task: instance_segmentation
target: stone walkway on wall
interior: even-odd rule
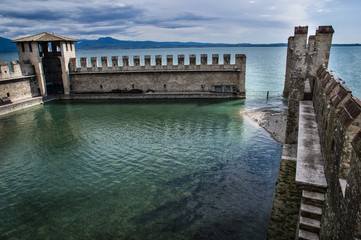
[[[284,145],[273,205],[268,230],[267,239],[298,239],[319,240],[320,223],[322,215],[322,209],[325,199],[324,194],[327,188],[327,183],[325,178],[319,137],[317,124],[315,118],[312,101],[300,101],[300,107],[299,128],[297,145]]]

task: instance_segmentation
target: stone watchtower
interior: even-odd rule
[[[307,43],[308,26],[300,26],[295,28],[293,37],[292,35],[288,40],[286,70],[284,88],[284,96],[288,97],[288,111],[286,133],[285,140],[286,144],[293,144],[297,142],[298,126],[299,102],[307,98],[312,97],[313,89],[315,82],[317,70],[324,64],[326,68],[329,60],[333,33],[334,33],[332,26],[319,26],[316,31],[316,35],[310,35]]]
[[[69,94],[70,90],[69,69],[69,58],[75,58],[75,49],[74,44],[77,40],[44,32],[40,34],[14,40],[12,42],[16,43],[18,51],[20,64],[22,66],[29,64],[33,65],[37,77],[37,81],[40,92],[43,96],[55,94]],[[25,67],[21,69],[25,69]]]

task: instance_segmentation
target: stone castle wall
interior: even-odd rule
[[[304,99],[305,92],[307,93],[312,91],[311,89],[314,83],[316,76],[316,72],[320,65],[324,64],[327,67],[329,59],[333,33],[334,33],[332,26],[321,26],[316,30],[316,34],[309,36],[308,41],[307,40],[308,27],[299,27],[295,27],[294,36],[291,36],[288,40],[287,57],[284,90],[284,94],[288,99],[288,111],[286,133],[285,143],[290,144],[297,143],[299,114],[299,102]]]
[[[22,67],[18,61],[11,61],[11,67],[12,71],[11,72],[7,62],[0,62],[0,98],[5,97],[9,97],[13,101],[19,101],[25,99],[31,98],[32,97],[39,96],[39,93],[36,79],[36,75],[34,75],[34,71],[33,67],[29,64],[25,64],[24,63]]]
[[[360,213],[361,209],[361,137],[361,101],[352,95],[351,91],[346,87],[340,84],[339,80],[334,78],[323,66],[318,70],[313,97],[314,108],[319,131],[325,171],[328,186],[321,224],[320,239],[352,239],[361,237],[361,217]]]
[[[162,65],[162,56],[158,55],[155,58],[155,65],[152,65],[150,56],[144,56],[144,66],[141,66],[140,56],[134,56],[133,61],[133,67],[129,63],[129,57],[123,56],[122,60],[123,64],[120,66],[118,57],[112,57],[110,67],[106,56],[101,58],[102,66],[98,66],[98,61],[96,57],[91,57],[91,66],[89,67],[87,58],[80,58],[81,65],[79,68],[75,58],[70,58],[70,71],[71,93],[105,92],[109,92],[116,89],[130,89],[137,88],[146,91],[148,88],[158,92],[204,92],[211,91],[213,86],[217,85],[228,86],[236,86],[239,91],[239,97],[245,97],[245,84],[246,56],[242,54],[235,54],[235,64],[230,63],[231,54],[225,54],[223,57],[224,64],[219,64],[219,54],[212,55],[212,65],[207,64],[208,59],[206,54],[201,54],[200,66],[196,64],[196,55],[189,55],[189,65],[185,65],[184,60],[184,55],[178,55],[178,65],[173,65],[173,55],[167,55],[167,65]]]
[[[361,127],[361,101],[352,95],[351,90],[344,86],[327,71],[332,39],[334,31],[331,26],[322,26],[317,29],[315,36],[309,36],[307,43],[307,27],[296,27],[294,36],[288,38],[287,60],[284,95],[288,96],[288,108],[287,125],[284,151],[281,163],[289,159],[296,162],[295,181],[280,189],[284,192],[292,190],[295,194],[299,194],[299,199],[287,205],[299,204],[299,219],[296,225],[289,231],[293,234],[296,230],[296,239],[361,239],[361,233]],[[275,205],[280,197],[276,195],[273,210],[278,216],[271,216],[271,224],[273,218],[277,220],[283,207]],[[297,148],[296,155],[290,158],[286,157],[287,148]],[[274,235],[275,231],[271,229],[269,233],[270,239],[277,239]],[[305,141],[304,136],[308,136]],[[298,193],[301,189],[302,193]]]

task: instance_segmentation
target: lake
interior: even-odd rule
[[[286,47],[268,48],[220,48],[127,50],[105,51],[77,51],[77,57],[106,56],[161,55],[196,54],[198,59],[201,54],[232,54],[232,62],[236,53],[247,54],[246,100],[151,100],[121,101],[58,101],[16,112],[0,117],[0,238],[7,239],[265,239],[283,145],[274,141],[265,131],[243,116],[242,111],[246,108],[283,108],[285,103],[281,96],[285,71]],[[360,47],[334,47],[331,53],[330,67],[343,78],[356,96],[360,88]],[[265,99],[267,90],[271,92],[271,99]],[[14,54],[0,57],[14,57]]]
[[[244,100],[153,100],[149,101],[131,101],[53,102],[0,117],[0,194],[0,233],[2,238],[21,239],[230,239],[265,239],[282,149],[282,145],[274,141],[263,129],[256,126],[239,112],[247,105]]]

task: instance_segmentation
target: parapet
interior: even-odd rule
[[[71,58],[69,64],[69,69],[71,73],[100,72],[138,71],[177,71],[175,70],[184,71],[198,70],[209,71],[245,71],[246,55],[242,54],[235,54],[235,63],[231,65],[231,54],[223,54],[223,64],[219,64],[219,54],[212,54],[212,64],[208,64],[208,54],[201,54],[200,64],[197,64],[197,56],[194,54],[189,54],[189,64],[185,65],[185,55],[177,55],[178,64],[174,65],[174,55],[166,55],[166,65],[163,65],[162,55],[155,55],[155,63],[153,66],[151,56],[147,55],[144,56],[143,66],[141,64],[142,60],[140,56],[133,56],[133,66],[130,65],[129,56],[122,56],[122,67],[119,63],[119,56],[111,56],[111,66],[108,65],[108,56],[101,57],[101,66],[98,66],[98,61],[97,57],[90,57],[91,66],[88,65],[88,58],[81,57],[80,62],[81,66],[78,68],[76,58]]]
[[[350,136],[351,140],[357,132],[361,125],[361,101],[356,97],[352,96],[352,91],[345,86],[341,84],[341,80],[337,78],[335,79],[333,75],[328,72],[324,66],[321,66],[317,72],[317,76],[319,80],[325,94],[327,98],[331,103],[336,110],[339,120]]]
[[[308,26],[298,26],[300,27],[295,27],[294,32],[294,34],[307,34],[308,32]]]
[[[327,33],[331,33],[333,34],[335,32],[332,26],[319,26],[317,30],[316,31],[316,35],[318,34]]]
[[[0,62],[0,80],[6,80],[23,77],[24,76],[32,75],[34,74],[34,70],[31,64],[20,64],[19,61],[11,61],[10,63],[12,71],[10,70],[8,62]]]

